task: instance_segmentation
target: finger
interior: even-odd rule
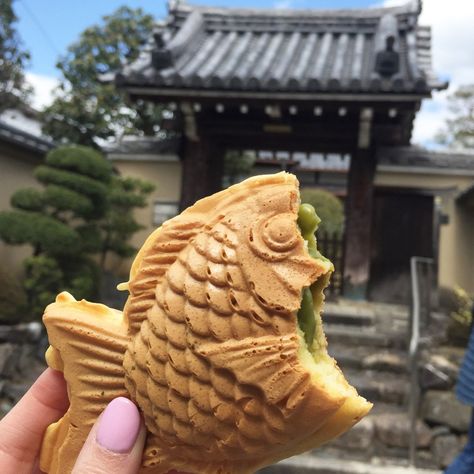
[[[66,386],[62,373],[47,368],[18,403],[4,418],[0,423],[0,473],[30,472],[33,467],[35,460],[38,455],[45,430],[52,423],[58,420],[66,411],[69,405]]]
[[[113,400],[107,407],[91,431],[84,445],[73,469],[72,474],[107,474],[111,473],[118,474],[136,474],[140,467],[146,435],[146,431],[137,408],[131,401],[122,397]]]

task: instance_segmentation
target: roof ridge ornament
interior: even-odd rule
[[[415,10],[419,16],[422,12],[423,6],[423,0],[415,0]]]
[[[403,6],[384,8],[346,10],[298,10],[282,13],[278,11],[197,6],[186,1],[169,0],[172,10],[163,27],[163,33],[157,32],[145,49],[143,55],[115,78],[124,87],[154,87],[166,96],[172,89],[174,94],[193,98],[191,102],[197,101],[201,94],[218,98],[225,93],[237,95],[242,102],[247,103],[250,95],[268,97],[288,93],[296,96],[331,92],[335,94],[396,94],[408,101],[408,92],[420,97],[428,96],[430,91],[445,88],[431,70],[431,38],[428,31],[419,28],[417,11],[421,8],[421,0],[406,0]]]
[[[376,37],[376,43],[377,47],[376,52],[375,65],[374,69],[381,77],[390,78],[399,72],[400,61],[399,54],[395,47],[396,40],[399,36],[398,31],[398,24],[397,20],[393,14],[385,14],[380,20],[377,30]]]
[[[153,32],[154,48],[152,52],[152,62],[153,66],[157,69],[166,69],[172,65],[172,57],[171,53],[166,44],[166,33],[163,28],[155,28]]]

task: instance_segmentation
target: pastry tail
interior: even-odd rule
[[[43,319],[48,335],[50,345],[46,354],[46,360],[49,367],[63,372],[67,383],[70,406],[66,414],[57,422],[49,426],[45,434],[41,451],[40,464],[41,470],[49,474],[56,473],[66,474],[71,472],[78,454],[93,424],[109,402],[119,396],[127,396],[124,381],[123,359],[128,340],[126,327],[122,313],[100,304],[90,303],[84,300],[78,302],[68,293],[64,292],[58,295],[55,302],[47,307]]]

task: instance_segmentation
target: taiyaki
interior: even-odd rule
[[[45,311],[44,318],[50,345],[46,355],[48,366],[63,372],[68,385],[70,408],[63,418],[48,428],[43,441],[40,464],[44,472],[65,474],[70,472],[91,427],[108,402],[119,396],[130,397],[143,413],[148,435],[141,470],[141,474],[163,474],[173,469],[198,474],[246,474],[282,459],[318,446],[343,433],[370,411],[371,405],[349,385],[336,363],[328,354],[320,316],[323,294],[334,266],[316,250],[313,223],[307,224],[304,214],[312,211],[300,206],[298,180],[290,173],[253,177],[199,201],[176,217],[166,222],[149,236],[132,264],[129,281],[120,288],[130,291],[123,313],[100,304],[78,301],[67,293],[61,293]]]

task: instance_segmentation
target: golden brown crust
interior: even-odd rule
[[[123,315],[100,305],[74,301],[63,295],[46,310],[44,319],[52,346],[48,355],[49,365],[64,371],[72,399],[71,409],[62,421],[48,429],[42,452],[41,466],[47,473],[69,472],[90,427],[100,412],[114,396],[125,395],[133,399],[143,412],[148,433],[142,472],[148,474],[162,474],[174,469],[198,473],[242,474],[252,472],[261,466],[320,444],[346,429],[370,409],[370,405],[343,384],[340,393],[314,377],[300,358],[302,341],[297,332],[297,313],[303,288],[331,270],[331,265],[309,256],[296,225],[298,205],[298,184],[294,175],[281,174],[253,178],[197,203],[153,233],[141,249],[133,265],[128,286],[130,293]]]
[[[139,333],[127,351],[124,364],[127,388],[144,412],[148,429],[153,433],[160,448],[147,458],[146,465],[156,465],[154,472],[167,472],[177,460],[188,460],[180,468],[200,472],[233,472],[243,468],[242,463],[252,467],[268,456],[276,457],[284,445],[308,437],[344,403],[344,396],[332,393],[313,383],[306,369],[299,363],[296,312],[300,306],[301,290],[329,269],[309,256],[296,226],[298,203],[297,182],[292,175],[281,174],[248,182],[201,202],[165,225],[139,256],[144,263],[155,259],[168,260],[161,239],[183,225],[182,220],[194,222],[199,231],[172,262],[153,291],[154,300]],[[139,261],[130,283],[131,297],[141,281],[143,264]],[[136,320],[129,305],[125,311],[129,320]],[[203,451],[212,462],[202,463]]]
[[[122,313],[99,304],[94,304],[83,301],[77,301],[69,294],[64,292],[57,296],[56,302],[47,307],[43,319],[48,331],[48,337],[51,345],[46,356],[48,365],[54,369],[63,371],[67,383],[70,406],[68,411],[62,419],[48,428],[43,444],[41,455],[41,467],[44,472],[55,473],[67,473],[71,471],[75,460],[93,424],[110,401],[119,396],[128,396],[124,386],[123,355],[128,339],[123,321]]]

